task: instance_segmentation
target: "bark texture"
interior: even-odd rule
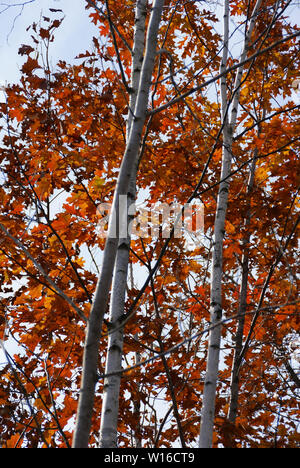
[[[104,386],[100,433],[100,448],[110,448],[117,447],[117,430],[119,407],[119,397],[121,381],[121,375],[114,375],[105,379]],[[129,105],[126,136],[128,140],[133,121],[140,77],[141,73],[145,43],[145,29],[147,0],[139,0],[136,7],[135,18],[134,45],[133,43],[132,58],[131,81],[130,87],[131,91]],[[125,303],[131,238],[130,232],[126,231],[126,237],[120,239],[116,258],[111,297],[109,321],[115,329],[123,314]],[[115,331],[111,328],[108,340],[107,355],[105,373],[112,373],[120,370],[121,366],[123,350],[123,328],[117,328]],[[131,180],[128,195],[126,217],[125,222],[128,228],[131,225],[132,217],[129,213],[129,208],[134,205],[136,193],[136,179],[139,155],[138,153]]]
[[[142,67],[134,114],[118,178],[113,201],[106,243],[103,255],[102,269],[99,278],[87,328],[84,350],[82,379],[78,409],[73,441],[73,448],[86,448],[88,445],[92,414],[94,403],[95,388],[97,381],[97,371],[99,343],[104,315],[107,308],[109,291],[111,287],[113,272],[119,241],[119,231],[123,228],[118,225],[120,196],[127,195],[132,176],[138,156],[145,122],[147,115],[147,109],[153,69],[155,61],[158,34],[164,0],[155,0],[152,10],[147,33],[145,54]]]
[[[240,95],[240,90],[244,66],[242,65],[238,69],[231,101],[227,98],[226,75],[222,75],[221,84],[222,116],[223,136],[223,148],[221,173],[217,203],[214,230],[214,239],[212,259],[211,291],[210,304],[211,330],[209,335],[208,354],[203,396],[199,442],[199,448],[212,448],[213,432],[215,412],[215,404],[219,365],[221,336],[222,329],[219,323],[222,319],[223,314],[222,307],[222,286],[223,264],[223,244],[225,229],[225,223],[229,188],[232,157],[232,139],[237,117]],[[245,34],[244,46],[240,59],[240,64],[244,63],[248,53],[250,40],[260,6],[262,0],[258,0],[253,10],[249,24],[248,30]],[[229,26],[229,1],[225,0],[224,9],[224,46],[221,67],[221,74],[226,68],[226,64],[228,56]]]

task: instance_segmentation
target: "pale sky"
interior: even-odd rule
[[[85,0],[0,0],[0,85],[18,80],[18,71],[25,59],[18,55],[18,49],[23,44],[27,44],[32,45],[31,35],[31,31],[26,32],[26,28],[34,22],[38,23],[41,15],[49,17],[53,19],[60,18],[62,14],[49,12],[49,8],[62,9],[65,15],[65,20],[55,35],[55,41],[51,47],[52,64],[54,65],[60,59],[72,63],[75,56],[82,52],[90,48],[92,37],[99,35],[97,30],[88,17],[89,11],[85,10]],[[22,3],[26,3],[25,4],[22,10]]]
[[[39,22],[41,15],[49,17],[53,19],[60,18],[63,14],[53,13],[49,12],[49,8],[62,9],[65,16],[65,20],[55,35],[55,40],[51,47],[52,66],[59,60],[64,60],[72,64],[76,55],[89,49],[93,36],[98,36],[98,31],[94,25],[90,22],[88,15],[88,11],[84,9],[85,4],[84,0],[35,0],[26,4],[22,10],[21,6],[11,6],[28,2],[28,0],[0,0],[0,87],[7,83],[18,82],[19,74],[19,70],[24,61],[24,57],[18,56],[18,50],[22,44],[32,45],[31,35],[31,31],[26,32],[26,28],[34,22]],[[12,340],[6,340],[5,345],[6,349],[12,354],[16,352],[16,343]],[[0,346],[0,365],[7,362]],[[0,90],[0,101],[3,94]]]

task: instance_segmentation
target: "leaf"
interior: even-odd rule
[[[20,434],[16,434],[12,436],[7,440],[6,445],[7,448],[16,448],[16,446],[20,439]]]
[[[98,190],[102,190],[101,189],[105,183],[105,180],[104,179],[99,177],[95,177],[93,181],[93,183],[94,187]]]
[[[62,20],[57,20],[57,19],[53,21],[51,27],[54,28],[58,28],[61,24],[63,22],[63,18]]]
[[[42,290],[44,286],[41,284],[40,284],[35,287],[30,289],[30,297],[31,299],[35,299],[40,298]]]
[[[21,71],[27,75],[31,75],[33,71],[34,70],[39,69],[41,68],[37,60],[30,57],[28,57],[27,61],[24,63],[21,69]]]
[[[42,39],[49,39],[50,37],[50,33],[48,29],[40,28],[39,34]]]
[[[36,50],[30,46],[28,45],[24,45],[24,44],[19,48],[18,53],[18,54],[22,56],[24,55],[28,55]]]
[[[52,185],[50,176],[47,174],[45,174],[40,180],[37,185],[36,190],[35,188],[37,196],[42,200],[46,199],[50,194]]]
[[[10,109],[9,113],[11,118],[16,118],[18,122],[21,122],[23,119],[24,115],[20,109],[16,108],[14,109]]]

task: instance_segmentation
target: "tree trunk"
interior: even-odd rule
[[[87,448],[88,444],[94,400],[95,388],[97,381],[97,372],[99,343],[104,315],[106,311],[119,239],[119,232],[123,227],[118,225],[120,196],[127,195],[131,178],[139,152],[144,125],[146,118],[150,86],[156,53],[157,38],[164,0],[156,0],[153,6],[148,28],[145,55],[142,68],[133,120],[131,125],[130,132],[116,186],[108,230],[108,235],[104,251],[102,268],[89,318],[84,349],[82,379],[73,444],[73,448]]]
[[[247,294],[248,286],[249,264],[249,249],[248,245],[250,240],[250,233],[248,229],[250,223],[251,215],[250,203],[251,201],[251,195],[254,183],[254,177],[256,164],[257,150],[255,150],[255,155],[251,166],[247,188],[248,202],[249,205],[245,220],[246,233],[242,241],[243,247],[242,268],[242,272],[240,293],[238,313],[238,323],[235,338],[235,348],[231,375],[230,396],[230,401],[228,413],[228,419],[230,423],[235,424],[237,414],[239,387],[239,371],[240,367],[239,362],[239,358],[243,344],[243,340],[245,316],[247,308]]]
[[[126,296],[128,270],[130,246],[130,233],[127,237],[120,239],[118,248],[112,286],[109,320],[112,328],[109,328],[109,332],[107,352],[105,373],[112,373],[121,370],[121,365],[123,349],[123,328],[119,328],[119,321],[124,313],[124,308]],[[119,397],[121,378],[120,374],[107,377],[104,381],[103,399],[100,430],[100,448],[110,448],[117,447],[117,429],[119,406]],[[128,196],[128,206],[135,201],[135,174],[134,174]],[[131,221],[130,216],[128,221]]]
[[[117,429],[119,406],[119,396],[121,380],[121,375],[115,375],[105,379],[104,383],[103,400],[100,431],[100,447],[104,448],[117,447]],[[126,135],[128,140],[130,133],[133,120],[143,59],[145,35],[145,30],[146,10],[147,0],[138,0],[136,8],[134,41],[132,54],[131,89]],[[117,253],[112,289],[110,309],[110,323],[117,324],[124,312],[128,270],[131,237],[130,232],[127,232],[127,237],[120,240]],[[108,343],[105,373],[112,373],[121,369],[121,365],[123,348],[123,329],[117,328],[116,332],[111,328]],[[136,180],[138,160],[138,154],[134,170],[131,178],[130,187],[128,195],[127,212],[130,206],[134,204],[136,193]],[[131,225],[132,217],[129,213],[126,220],[127,226]]]
[[[221,324],[217,325],[222,319],[222,285],[223,263],[223,244],[225,229],[225,222],[230,181],[229,175],[231,171],[232,151],[232,136],[235,128],[239,102],[242,77],[244,66],[240,66],[237,71],[232,101],[232,106],[229,120],[228,116],[230,103],[227,97],[226,76],[224,75],[221,80],[222,117],[223,135],[223,150],[221,175],[218,194],[214,230],[214,240],[212,258],[211,292],[210,305],[211,328],[209,336],[207,365],[204,386],[199,443],[200,448],[212,448],[215,407],[216,392],[219,364],[221,333]],[[221,74],[226,68],[226,64],[228,56],[229,34],[229,1],[225,0],[224,9],[224,46],[221,67]],[[248,52],[250,39],[252,34],[261,0],[258,0],[254,8],[249,24],[249,28],[245,36],[244,47],[240,59],[240,64],[244,61]]]

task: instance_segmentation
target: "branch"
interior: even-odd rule
[[[132,49],[124,37],[120,32],[116,25],[112,22],[111,21],[111,25],[125,45],[130,52],[131,53],[132,53]],[[91,7],[95,8],[96,11],[107,20],[109,21],[108,15],[98,7],[95,4],[92,0],[86,0],[86,1]]]
[[[238,367],[240,367],[244,356],[249,347],[251,337],[254,329],[261,310],[264,299],[265,294],[272,276],[286,249],[293,236],[300,221],[300,215],[299,215],[287,239],[283,248],[281,248],[275,260],[271,266],[267,277],[264,283],[257,308],[254,314],[248,334],[243,347],[239,356],[237,360]]]
[[[269,46],[264,49],[257,52],[253,54],[246,59],[228,68],[224,71],[213,77],[207,81],[199,85],[192,88],[188,91],[170,101],[155,109],[154,109],[147,114],[153,115],[166,109],[183,99],[200,90],[208,86],[234,70],[238,69],[249,62],[253,60],[264,53],[269,52],[277,46],[287,41],[295,38],[300,35],[300,31],[285,37],[273,43]]]
[[[0,6],[4,6],[5,7],[4,9],[0,11],[0,14],[3,13],[12,7],[21,7],[20,11],[15,17],[13,20],[13,22],[10,30],[7,36],[7,43],[9,38],[9,37],[13,31],[17,20],[21,15],[24,9],[25,5],[32,3],[33,3],[37,0],[30,0],[19,3],[9,4],[5,3],[1,3]]]
[[[17,245],[21,249],[28,259],[30,259],[34,265],[37,269],[52,287],[58,294],[60,296],[67,301],[69,305],[74,309],[81,319],[83,319],[87,324],[88,320],[80,308],[76,305],[74,303],[71,298],[66,295],[52,280],[48,275],[43,268],[35,259],[26,248],[19,240],[9,233],[2,223],[0,223],[0,228],[5,235]]]
[[[118,331],[118,328],[123,328],[129,320],[133,317],[136,312],[135,308],[145,292],[148,285],[155,274],[159,268],[161,262],[170,242],[173,237],[174,231],[174,225],[170,231],[170,235],[166,240],[163,246],[156,262],[145,281],[139,292],[131,305],[128,311],[123,315],[122,322],[117,328],[117,324],[112,324],[115,326],[114,331]],[[186,203],[190,203],[194,198],[199,197],[210,190],[240,171],[244,167],[255,159],[266,157],[270,155],[284,150],[286,147],[300,139],[300,137],[296,137],[295,139],[291,140],[287,143],[279,148],[266,154],[260,155],[257,157],[253,157],[248,160],[240,165],[237,169],[231,172],[227,176],[199,192],[199,188],[201,185],[209,163],[216,147],[217,141],[216,141],[213,149],[209,157],[200,179],[196,186],[193,193],[189,198]],[[106,336],[109,332],[106,334],[101,335]],[[220,130],[222,130],[222,126]],[[179,216],[181,216],[181,212]]]
[[[50,398],[53,409],[53,414],[50,410],[50,413],[54,419],[57,425],[57,427],[65,442],[67,448],[71,448],[65,433],[64,432],[62,427],[61,426],[57,412],[55,399],[54,398],[51,385],[50,378],[48,370],[46,360],[45,362],[45,370]]]
[[[255,121],[252,125],[244,129],[242,132],[232,138],[234,139],[232,140],[236,141],[242,137],[247,133],[258,125],[259,125],[264,122],[270,120],[274,117],[283,113],[292,111],[299,108],[299,105],[296,104],[296,105],[289,108],[285,108],[275,111],[271,114],[267,115],[267,116]]]
[[[103,379],[114,375],[118,375],[126,373],[138,368],[142,366],[150,363],[162,357],[162,355],[166,356],[178,350],[179,348],[188,343],[211,331],[213,329],[217,327],[222,326],[230,321],[235,320],[241,316],[241,314],[237,314],[227,318],[223,319],[192,335],[181,341],[172,347],[162,352],[156,354],[156,355],[130,367],[117,371],[107,374],[98,374],[98,380]],[[259,311],[267,311],[271,308],[276,308],[281,306],[267,306],[259,309]],[[256,313],[257,309],[245,313],[244,315],[252,315]],[[283,307],[289,304],[283,304],[282,307]],[[280,315],[284,314],[280,311]],[[292,314],[287,315],[294,315],[294,313],[290,313]],[[299,313],[296,315],[300,315]]]
[[[284,364],[288,372],[290,377],[298,388],[300,388],[300,380],[298,376],[295,372],[291,365],[290,364],[287,359],[284,362]]]
[[[113,22],[112,21],[109,7],[108,0],[106,0],[107,18],[107,19],[109,23],[110,30],[112,37],[115,51],[121,75],[122,81],[127,92],[129,92],[129,87],[126,79],[122,62],[120,56],[119,50],[116,39]]]
[[[37,417],[37,413],[34,410],[31,404],[28,392],[26,390],[15,368],[15,366],[24,374],[24,372],[20,369],[19,368],[17,363],[15,362],[6,349],[2,340],[0,340],[0,345],[5,356],[7,360],[11,370],[24,396],[32,417],[32,419],[34,419],[36,426],[41,438],[47,447],[49,448],[49,446],[45,438],[39,421]],[[20,439],[20,437],[17,442],[18,445]]]
[[[159,344],[160,352],[162,361],[165,371],[167,377],[169,390],[172,401],[173,412],[177,423],[178,431],[182,447],[182,448],[186,448],[185,439],[177,403],[174,384],[168,363],[165,355],[164,354],[164,345],[161,337],[162,327],[160,327],[157,338],[156,338]],[[153,298],[155,311],[157,320],[161,319],[159,309],[153,278],[151,276],[151,287]],[[144,253],[147,259],[147,266],[149,273],[151,270],[151,265],[144,247],[144,243],[142,242]]]
[[[30,191],[28,196],[37,206],[46,220],[49,227],[60,243],[73,270],[78,280],[86,294],[88,299],[91,304],[92,300],[90,295],[83,281],[76,268],[62,239],[58,233],[53,227],[48,213],[44,209],[43,205],[40,200],[32,183],[29,176],[27,175],[22,166],[18,153],[15,148],[12,140],[8,112],[6,115],[7,130],[10,142],[11,149],[18,163],[20,170],[27,181],[31,191],[34,196],[32,197]],[[27,188],[15,177],[13,177],[17,184],[21,187],[27,192]]]

